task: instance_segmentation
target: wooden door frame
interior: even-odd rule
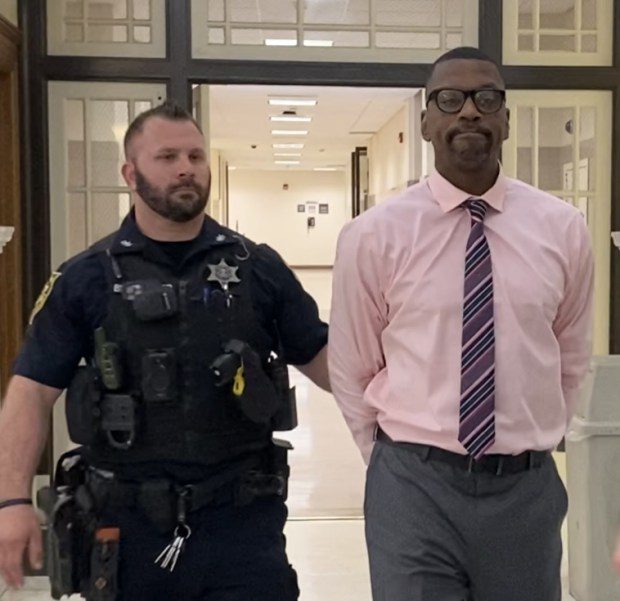
[[[11,366],[22,340],[24,322],[22,295],[24,268],[22,246],[22,221],[20,191],[19,100],[19,49],[21,42],[19,30],[0,15],[0,116],[0,183],[0,225],[15,227],[12,240],[5,246],[0,258],[0,397],[4,395],[11,370]]]

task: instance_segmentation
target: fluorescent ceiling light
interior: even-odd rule
[[[265,45],[270,46],[297,46],[297,39],[276,39],[268,38],[264,40]]]
[[[290,160],[277,160],[276,159],[275,164],[284,165],[299,165],[300,163],[300,161]]]
[[[335,167],[316,167],[312,170],[319,171],[336,171],[339,169]]]
[[[274,156],[281,157],[301,157],[302,155],[302,153],[274,153]]]
[[[281,98],[269,98],[268,103],[273,106],[314,106],[318,103],[316,99],[301,98],[289,97],[283,97]]]
[[[275,130],[271,130],[271,134],[275,136],[304,136],[308,134],[308,130],[281,130],[277,129]]]
[[[273,148],[284,149],[301,149],[304,147],[304,143],[277,143],[272,145]]]
[[[235,166],[228,166],[228,170],[235,170],[238,168]]]
[[[312,118],[310,117],[306,117],[291,115],[283,115],[281,116],[270,116],[270,120],[276,122],[311,122]]]
[[[303,45],[307,47],[333,47],[334,41],[332,40],[304,40]]]

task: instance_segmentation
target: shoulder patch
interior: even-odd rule
[[[50,295],[57,280],[61,276],[61,272],[57,271],[53,271],[51,275],[47,282],[44,286],[35,303],[34,307],[30,315],[29,324],[32,324],[34,319],[36,316],[44,306],[49,296]]]

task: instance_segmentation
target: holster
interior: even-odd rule
[[[111,601],[117,597],[116,577],[118,554],[118,540],[114,551],[102,553],[100,541],[95,538],[97,530],[97,514],[93,497],[88,485],[88,468],[81,454],[81,449],[76,449],[62,455],[57,464],[53,486],[40,489],[37,494],[38,505],[47,515],[47,524],[45,545],[52,597],[59,600],[64,595],[78,593],[87,594],[89,599],[100,601]],[[104,557],[104,569],[100,569]]]
[[[45,487],[38,491],[37,496],[38,505],[47,515],[46,545],[47,561],[52,595],[53,599],[60,599],[63,595],[76,593],[85,590],[89,572],[89,560],[92,534],[95,522],[91,498],[85,486],[85,467],[79,451],[72,451],[61,456],[57,464],[55,479],[53,487]]]

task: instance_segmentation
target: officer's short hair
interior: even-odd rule
[[[446,52],[436,59],[431,68],[431,71],[427,80],[426,85],[427,89],[434,76],[435,70],[437,65],[445,61],[457,59],[476,60],[480,60],[488,62],[495,65],[503,81],[500,65],[488,55],[479,49],[474,47],[468,47],[464,46],[455,48]]]
[[[124,149],[126,157],[128,156],[128,150],[132,139],[143,130],[145,122],[151,118],[157,117],[173,121],[191,121],[202,134],[202,130],[198,123],[188,111],[173,101],[167,100],[161,104],[141,113],[132,121],[127,130],[124,137]]]

